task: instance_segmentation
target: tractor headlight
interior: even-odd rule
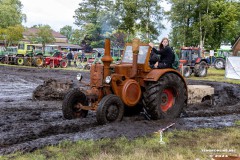
[[[105,78],[105,81],[108,85],[111,81],[111,78],[112,77],[108,76]]]
[[[78,73],[76,78],[77,78],[78,81],[81,81],[83,77],[81,73]]]

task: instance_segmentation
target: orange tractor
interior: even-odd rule
[[[102,63],[98,63],[92,64],[90,72],[90,80],[89,89],[85,90],[79,88],[75,88],[71,90],[65,95],[62,106],[63,115],[66,119],[83,118],[87,116],[89,110],[96,111],[96,119],[99,124],[104,124],[117,121],[121,121],[124,115],[124,112],[130,109],[138,109],[139,105],[137,104],[142,104],[144,110],[149,117],[154,120],[161,118],[172,118],[179,117],[182,111],[183,107],[187,105],[187,101],[188,97],[187,92],[187,86],[185,81],[181,74],[176,70],[171,68],[167,69],[151,69],[149,65],[149,61],[151,49],[148,44],[141,43],[139,39],[134,39],[132,43],[126,44],[121,62],[116,64],[111,64],[113,60],[110,54],[110,39],[105,39],[105,51],[104,55],[101,59]],[[80,73],[77,77],[81,81],[83,77]]]

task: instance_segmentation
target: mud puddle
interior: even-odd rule
[[[78,72],[74,71],[28,68],[22,68],[11,66],[0,66],[0,106],[1,110],[0,115],[0,155],[12,153],[17,151],[28,152],[49,145],[54,145],[66,140],[73,141],[89,139],[97,140],[103,138],[116,138],[122,136],[132,139],[141,136],[145,136],[164,128],[170,124],[174,124],[168,131],[175,129],[188,130],[199,128],[217,128],[235,126],[235,121],[240,120],[240,86],[225,83],[198,81],[188,81],[189,84],[205,84],[210,85],[215,88],[216,93],[215,97],[217,102],[213,106],[207,102],[191,105],[187,107],[185,117],[172,120],[163,120],[151,121],[147,120],[143,114],[128,117],[124,117],[123,121],[118,123],[113,123],[105,125],[98,125],[96,121],[95,113],[91,111],[87,118],[81,119],[67,120],[63,118],[61,108],[62,101],[50,99],[46,100],[36,100],[32,99],[32,94],[35,88],[48,79],[55,79],[62,82],[67,81],[72,79],[75,86],[77,86],[75,77]],[[83,72],[84,79],[89,79],[89,72]]]

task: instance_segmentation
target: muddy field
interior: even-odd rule
[[[56,101],[51,98],[43,100],[36,100],[33,96],[33,92],[39,85],[43,85],[47,81],[60,81],[74,87],[80,86],[75,79],[77,71],[72,71],[52,69],[34,68],[22,68],[11,66],[0,66],[0,151],[0,155],[9,154],[18,151],[28,152],[49,145],[54,145],[66,140],[73,141],[88,139],[98,139],[106,137],[113,138],[124,136],[131,139],[137,137],[147,135],[157,131],[173,123],[175,123],[168,131],[175,129],[180,129],[189,130],[197,128],[217,128],[233,126],[235,121],[240,119],[240,86],[231,84],[214,82],[192,81],[187,80],[188,84],[205,84],[210,85],[215,88],[215,105],[212,105],[207,101],[200,104],[189,105],[185,110],[186,114],[180,118],[172,120],[163,120],[153,121],[147,120],[143,114],[128,117],[124,117],[123,121],[118,123],[103,125],[98,125],[96,121],[95,112],[90,112],[86,119],[81,119],[67,120],[63,118],[61,108],[62,100],[60,95]],[[89,79],[89,72],[83,72],[85,79]],[[54,97],[53,92],[49,91],[47,95]]]

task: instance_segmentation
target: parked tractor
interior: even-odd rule
[[[182,47],[180,51],[180,69],[184,77],[189,77],[193,72],[195,77],[204,77],[207,75],[207,71],[209,67],[208,64],[207,60],[201,56],[201,52],[200,48],[194,47]]]
[[[146,113],[150,119],[155,120],[161,118],[172,118],[179,117],[183,109],[187,104],[188,95],[187,94],[187,86],[183,76],[176,70],[171,68],[165,69],[151,69],[149,65],[149,61],[151,49],[148,44],[141,43],[139,39],[134,39],[132,43],[126,44],[122,59],[120,63],[114,64],[112,63],[113,59],[110,54],[110,39],[105,39],[105,51],[104,55],[101,59],[102,63],[98,63],[92,64],[90,71],[90,81],[89,85],[86,85],[86,82],[82,82],[83,78],[81,74],[77,75],[78,80],[84,84],[90,88],[87,89],[75,88],[71,90],[65,95],[62,106],[63,115],[66,119],[83,118],[87,116],[89,110],[96,111],[96,119],[99,124],[104,124],[112,122],[121,121],[124,115],[124,112],[130,109],[139,109],[142,103],[144,113]]]
[[[66,58],[62,52],[58,51],[56,51],[53,55],[52,57],[46,57],[45,60],[45,64],[43,65],[48,66],[49,64],[50,68],[60,67],[63,68],[66,68],[68,64],[67,58]]]
[[[21,43],[19,43],[18,46],[18,54],[16,56],[16,63],[19,65],[34,66],[41,67],[43,65],[44,59],[42,51],[42,49],[41,45],[37,44]]]
[[[0,50],[0,62],[7,64],[15,64],[16,62],[15,63],[15,58],[17,54],[17,47],[13,46],[10,46],[5,49],[5,47],[1,47]]]
[[[217,69],[225,69],[226,57],[230,56],[231,54],[232,56],[232,50],[230,49],[218,49],[216,53],[214,55],[215,58],[214,63],[214,67]]]
[[[44,65],[45,57],[49,57],[53,56],[56,51],[58,46],[56,45],[45,45],[45,48],[43,52],[43,48],[42,44],[33,44],[23,43],[19,43],[18,48],[18,52],[16,60],[17,64],[19,65],[34,66],[41,67]]]

